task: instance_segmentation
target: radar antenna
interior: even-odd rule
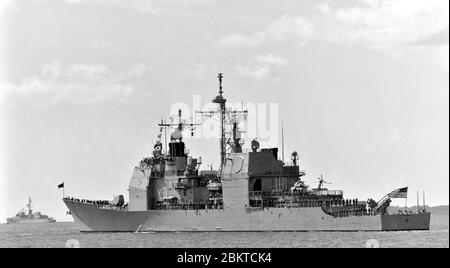
[[[182,138],[182,133],[186,128],[190,129],[191,135],[192,137],[194,134],[195,127],[200,125],[202,124],[197,124],[192,122],[192,118],[188,121],[182,119],[182,111],[180,108],[178,111],[178,123],[173,123],[172,117],[170,123],[167,122],[162,119],[161,118],[161,122],[157,125],[160,127],[160,132],[158,135],[158,139],[157,143],[161,144],[161,138],[163,129],[166,133],[167,129],[172,130],[174,131],[170,134],[171,140],[179,140],[181,143],[183,136]],[[166,152],[167,154],[167,136],[165,139],[165,144]]]
[[[331,184],[331,183],[326,181],[323,179],[323,175],[321,174],[320,178],[316,178],[319,180],[318,190],[321,190],[324,183],[325,184]]]

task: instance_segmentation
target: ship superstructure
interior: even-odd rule
[[[24,223],[38,223],[55,222],[56,220],[48,216],[43,214],[40,212],[33,212],[32,205],[32,201],[30,197],[28,197],[27,210],[27,211],[23,210],[19,211],[15,216],[7,219],[7,224]]]
[[[259,143],[255,138],[250,145],[250,150],[244,150],[239,122],[246,119],[247,111],[227,109],[222,86],[223,75],[219,74],[219,95],[212,100],[220,107],[218,111],[198,111],[201,115],[212,116],[219,113],[221,126],[220,149],[221,162],[218,170],[201,170],[201,157],[195,158],[190,155],[183,140],[183,130],[195,128],[196,124],[184,121],[180,110],[177,123],[169,123],[162,121],[158,124],[160,131],[150,156],[143,158],[133,170],[128,190],[128,203],[122,195],[112,201],[93,201],[67,197],[63,200],[82,231],[291,231],[342,231],[425,230],[429,229],[430,213],[422,211],[414,214],[389,215],[388,210],[391,199],[396,195],[387,195],[378,202],[372,200],[345,199],[343,190],[330,190],[324,187],[327,182],[320,176],[318,188],[311,188],[301,179],[306,173],[299,167],[297,151],[291,154],[292,163],[285,163],[279,155],[278,148],[261,148]],[[170,130],[170,141],[162,140],[162,133]]]

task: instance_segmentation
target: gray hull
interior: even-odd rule
[[[430,225],[431,215],[428,211],[427,213],[411,214],[381,215],[382,226],[382,230],[391,231],[397,231],[420,230],[430,230]]]
[[[135,211],[126,211],[106,209],[101,209],[92,204],[83,203],[64,200],[80,230],[86,232],[132,232],[139,231],[184,232],[239,231],[385,231],[408,230],[429,230],[429,214],[369,216],[345,217],[335,218],[324,213],[320,207],[298,208],[272,208],[249,212],[244,209],[240,210],[235,209],[213,210],[161,210]]]
[[[47,219],[31,219],[13,218],[8,218],[7,220],[7,224],[24,224],[41,223],[46,223],[55,222],[55,220]]]

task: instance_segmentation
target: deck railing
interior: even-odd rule
[[[119,210],[123,211],[127,211],[128,209],[128,205],[126,204],[124,204],[120,206],[112,204],[111,201],[103,200],[96,200],[82,199],[69,197],[65,197],[64,199],[70,201],[80,203],[88,204],[93,205],[101,209]]]

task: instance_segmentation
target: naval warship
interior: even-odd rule
[[[7,224],[28,223],[41,223],[56,222],[56,220],[48,216],[43,214],[40,212],[34,212],[33,214],[32,205],[32,201],[30,197],[28,197],[28,202],[27,206],[28,212],[26,213],[23,209],[17,213],[14,217],[8,218],[7,219]]]
[[[390,215],[388,208],[393,198],[406,198],[408,188],[404,187],[390,192],[378,201],[372,200],[345,199],[343,190],[332,190],[323,186],[328,183],[320,176],[317,188],[308,187],[302,178],[307,173],[299,167],[297,152],[293,152],[289,164],[279,157],[278,148],[261,148],[256,138],[252,141],[249,149],[244,149],[239,124],[246,119],[247,111],[228,108],[222,86],[223,75],[219,73],[219,94],[211,101],[219,107],[215,111],[197,111],[203,116],[219,116],[221,133],[220,142],[220,165],[217,170],[200,168],[202,163],[201,157],[195,158],[190,155],[183,140],[183,133],[193,131],[196,125],[183,120],[179,111],[177,122],[160,121],[158,137],[150,155],[142,159],[133,169],[128,189],[128,202],[122,194],[111,200],[90,200],[71,197],[63,197],[64,202],[81,232],[216,232],[231,231],[235,232],[272,231],[386,231],[429,230],[431,214],[423,209],[416,212],[404,212]],[[171,132],[170,139],[162,139],[163,133]]]

